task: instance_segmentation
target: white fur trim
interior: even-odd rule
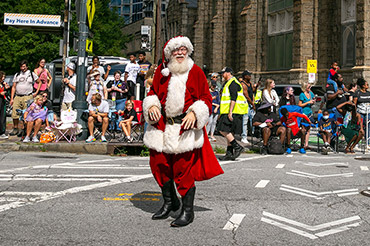
[[[157,122],[155,122],[150,120],[149,117],[148,110],[153,106],[157,106],[161,111],[161,105],[159,100],[157,96],[158,95],[152,95],[144,98],[143,103],[143,114],[146,122],[150,123],[148,124],[153,124]]]
[[[169,69],[167,68],[165,68],[161,70],[161,72],[164,77],[168,77],[170,73]]]
[[[170,39],[164,49],[164,53],[166,58],[169,59],[171,56],[172,51],[183,46],[184,46],[188,49],[188,53],[189,57],[192,53],[193,51],[193,46],[189,38],[187,37],[175,37]]]
[[[178,75],[172,75],[168,85],[168,89],[166,101],[165,105],[166,113],[167,117],[174,117],[179,115],[183,113],[185,97],[186,88],[186,84],[188,76],[188,72],[184,74]]]
[[[164,132],[161,132],[163,131],[157,129],[151,125],[149,124],[147,127],[144,137],[143,141],[144,143],[148,148],[156,150],[158,152],[162,152],[163,150],[163,142],[164,144],[163,138]]]
[[[187,111],[187,113],[191,111],[193,111],[195,114],[197,121],[197,129],[202,129],[207,123],[209,119],[209,109],[205,102],[201,100],[199,100],[192,104]]]

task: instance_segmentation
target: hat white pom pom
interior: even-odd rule
[[[170,72],[168,68],[165,68],[161,70],[162,75],[166,77],[169,76]]]

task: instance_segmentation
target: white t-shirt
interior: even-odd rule
[[[140,65],[139,64],[130,62],[126,65],[125,72],[129,74],[128,75],[127,81],[131,81],[136,84],[136,81],[138,73],[141,69]]]
[[[32,93],[33,91],[33,85],[39,77],[38,77],[33,71],[31,76],[31,70],[27,70],[27,71],[23,73],[22,71],[18,73],[14,76],[13,83],[17,83],[16,86],[16,95],[27,95]],[[33,75],[33,79],[32,77]]]
[[[99,68],[94,68],[95,71],[96,69],[100,72],[100,76],[103,80],[104,79],[103,76],[105,75],[105,71],[103,67],[101,66],[97,67]],[[87,73],[90,73],[91,69],[92,71],[92,66],[89,66],[87,69]]]
[[[74,101],[75,99],[75,91],[73,91],[67,84],[64,91],[63,103],[70,103]],[[72,78],[69,79],[69,83],[75,87],[76,87],[76,74],[73,74]]]
[[[109,113],[109,105],[107,101],[103,100],[102,100],[100,105],[98,106],[96,106],[91,103],[90,102],[88,110],[91,111],[102,113]]]

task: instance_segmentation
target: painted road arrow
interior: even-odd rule
[[[317,199],[323,199],[328,195],[336,195],[340,197],[346,196],[359,194],[359,193],[358,189],[350,189],[340,190],[321,192],[316,192],[299,188],[282,184],[280,188],[280,190],[286,191],[289,192],[300,195]]]
[[[337,177],[353,177],[353,173],[342,173],[336,174],[320,175],[309,173],[293,170],[290,172],[286,172],[286,174],[288,174],[302,177],[315,178],[320,178]]]
[[[361,222],[361,218],[358,216],[354,216],[347,218],[325,223],[319,225],[313,226],[309,225],[279,216],[265,211],[263,211],[263,216],[260,220],[264,222],[278,227],[283,229],[297,234],[311,239],[315,239],[337,233],[345,231],[355,227],[359,226]],[[322,232],[312,233],[316,231],[320,231]]]

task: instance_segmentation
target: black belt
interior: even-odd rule
[[[30,94],[24,95],[15,95],[19,97],[29,96],[33,94],[31,92]]]
[[[174,117],[169,117],[165,116],[165,113],[163,109],[161,111],[162,114],[165,118],[167,123],[171,125],[178,124],[182,124],[182,120],[187,114],[188,113],[184,113]]]

